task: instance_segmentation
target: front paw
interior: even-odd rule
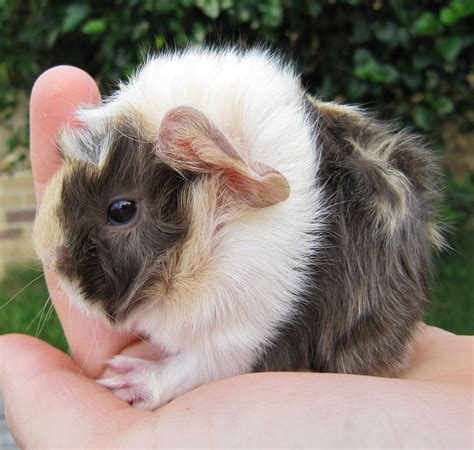
[[[147,410],[153,410],[166,403],[171,400],[173,396],[171,392],[165,392],[163,382],[163,371],[166,360],[160,362],[152,361],[118,355],[114,357],[108,362],[108,366],[120,374],[118,375],[97,381],[98,383],[112,391],[118,397],[137,408]]]

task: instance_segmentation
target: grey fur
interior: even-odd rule
[[[422,139],[405,133],[396,132],[393,127],[356,111],[318,102],[308,96],[306,105],[313,110],[315,124],[319,129],[319,144],[322,149],[321,170],[318,181],[324,186],[329,203],[328,226],[322,251],[313,261],[312,282],[293,319],[281,327],[274,342],[261,353],[253,371],[298,370],[395,376],[404,370],[408,361],[410,341],[428,301],[430,280],[432,273],[432,236],[438,222],[436,204],[439,197],[439,171],[434,154],[426,149]]]

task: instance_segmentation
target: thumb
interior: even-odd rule
[[[125,428],[147,413],[135,410],[87,377],[81,374],[81,369],[69,358],[58,350],[37,339],[22,335],[5,335],[0,338],[0,388],[3,393],[7,420],[15,438],[22,448],[40,447],[44,448],[76,446],[81,447],[96,446],[99,439]]]

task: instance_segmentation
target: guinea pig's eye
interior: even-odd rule
[[[124,199],[120,199],[113,202],[108,208],[107,214],[108,218],[108,224],[115,226],[125,225],[131,222],[135,218],[137,211],[137,206],[135,201]]]

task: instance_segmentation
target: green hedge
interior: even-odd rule
[[[380,109],[387,115],[397,115],[425,130],[435,130],[440,119],[454,112],[460,113],[474,106],[469,83],[474,84],[474,0],[431,1],[379,0],[370,1],[350,0],[319,1],[315,0],[125,0],[62,2],[47,0],[0,0],[0,109],[4,112],[14,105],[14,90],[20,88],[29,89],[40,72],[53,65],[66,63],[83,67],[100,80],[106,91],[138,63],[143,53],[171,46],[182,46],[189,42],[242,42],[246,44],[257,42],[270,43],[297,60],[309,88],[323,98],[360,103]]]

